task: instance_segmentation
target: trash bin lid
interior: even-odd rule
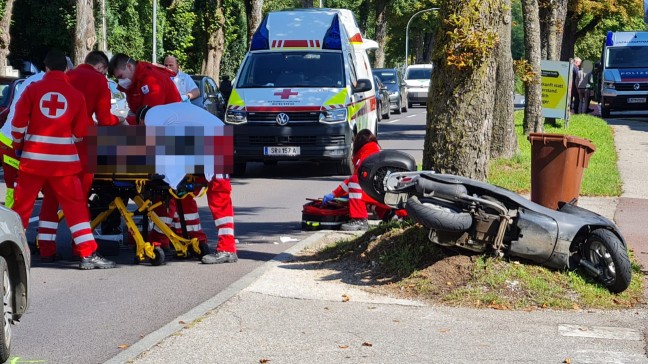
[[[530,133],[528,138],[532,145],[535,143],[550,144],[555,144],[557,143],[562,145],[566,148],[574,146],[582,147],[588,149],[588,154],[593,153],[596,149],[596,148],[592,141],[587,139],[568,135],[552,133]]]

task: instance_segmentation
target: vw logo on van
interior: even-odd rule
[[[282,126],[287,124],[289,121],[289,115],[285,113],[279,113],[276,117],[276,122],[277,124]]]
[[[635,91],[640,89],[640,85],[639,83],[635,83],[633,86],[633,88]]]

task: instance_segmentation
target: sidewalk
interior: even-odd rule
[[[338,271],[330,271],[293,262],[293,255],[305,249],[315,249],[346,234],[341,232],[318,232],[243,278],[214,298],[144,338],[108,362],[162,363],[175,362],[208,363],[417,363],[443,362],[462,363],[530,362],[535,363],[648,363],[644,347],[648,310],[642,308],[614,311],[508,311],[430,306],[419,302],[372,295],[355,286],[341,283]],[[616,220],[638,259],[648,268],[648,235],[643,228],[648,216],[648,192],[643,177],[648,175],[648,124],[630,120],[616,119],[613,123],[624,192],[620,198],[581,198],[578,204]],[[343,303],[343,294],[349,300]]]

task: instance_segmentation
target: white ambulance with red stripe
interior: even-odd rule
[[[377,116],[375,90],[371,67],[365,50],[376,47],[376,42],[363,39],[352,12],[345,9],[297,9],[269,13],[254,34],[250,48],[236,76],[224,121],[234,126],[234,146],[235,174],[243,175],[248,162],[263,162],[268,164],[286,160],[329,161],[336,163],[340,174],[352,173],[351,152],[352,138],[359,130],[368,129],[377,134]]]

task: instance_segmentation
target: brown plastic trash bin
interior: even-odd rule
[[[587,167],[590,157],[596,149],[590,140],[559,134],[531,133],[528,138],[531,143],[531,200],[546,207],[557,210],[559,201],[568,202],[579,197],[582,179],[583,169]]]

